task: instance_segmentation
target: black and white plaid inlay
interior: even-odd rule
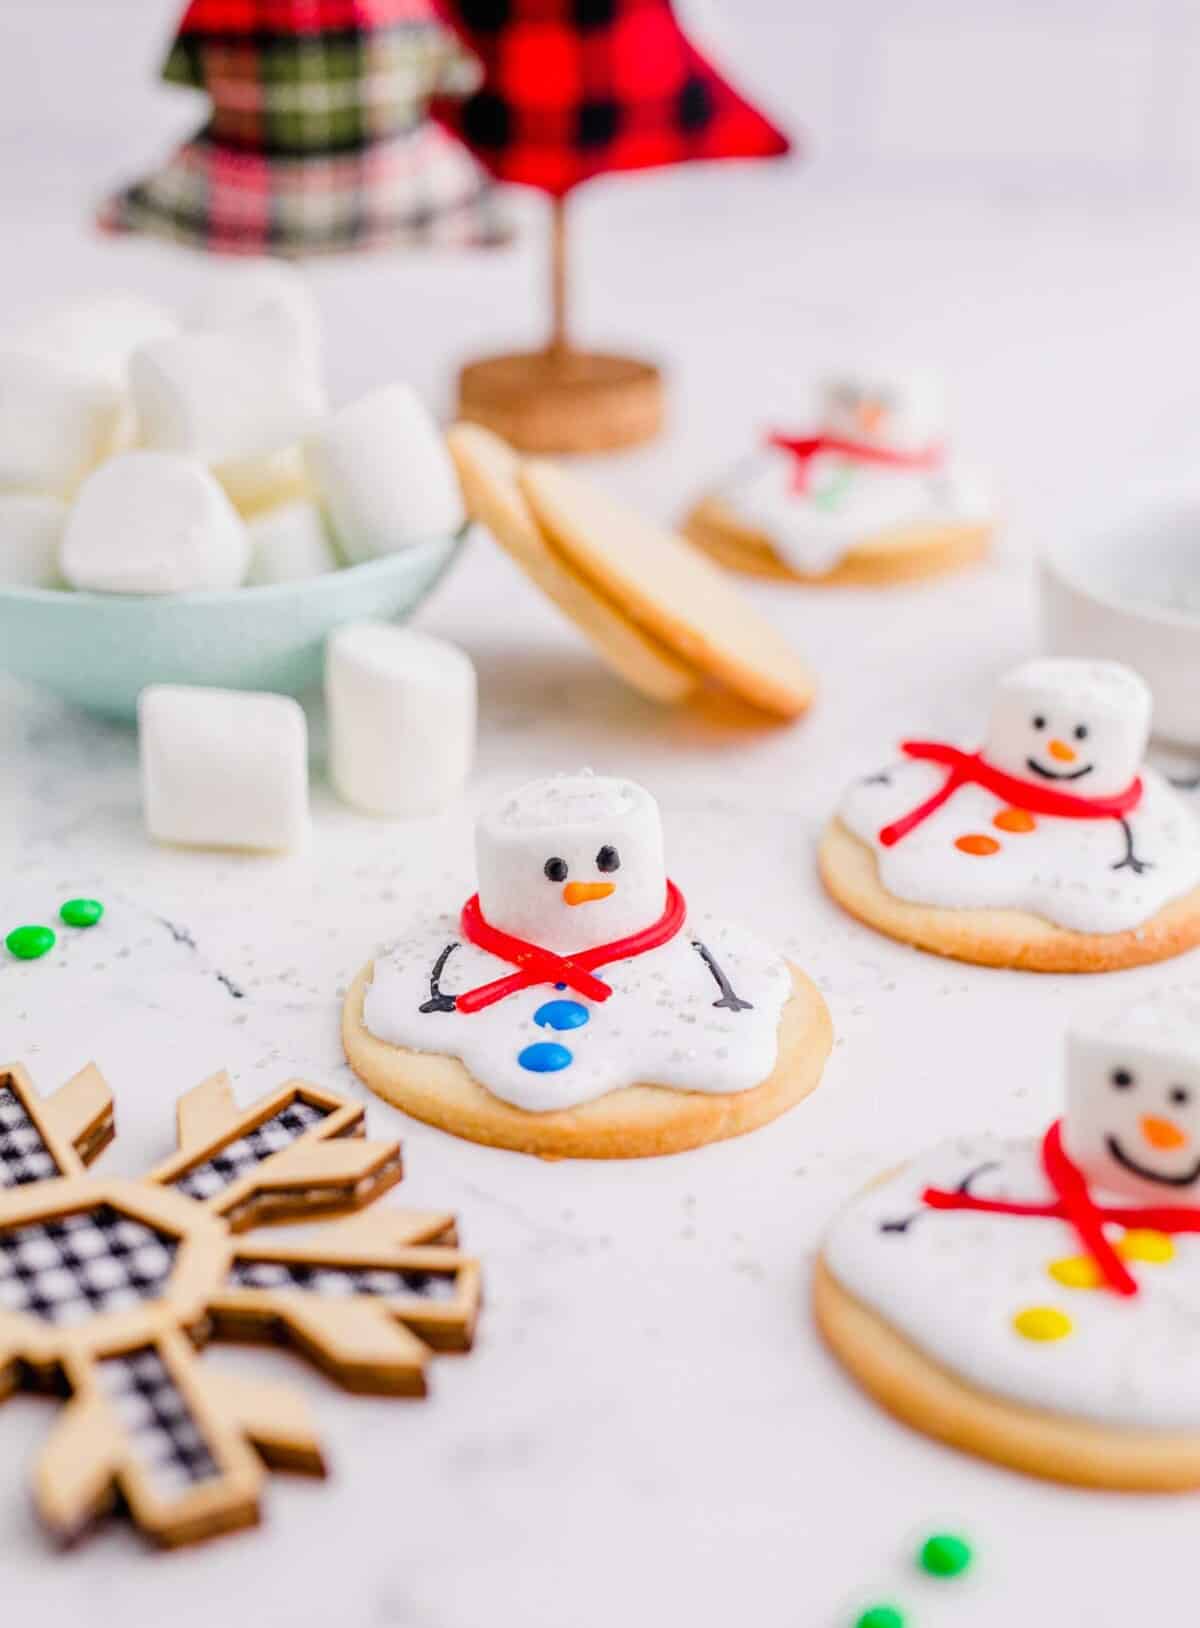
[[[0,1310],[29,1314],[59,1326],[78,1324],[94,1316],[118,1311],[156,1297],[172,1272],[178,1241],[126,1216],[105,1204],[52,1221],[35,1223],[0,1232]]]
[[[118,1414],[126,1436],[132,1441],[137,1459],[160,1495],[180,1494],[196,1484],[218,1477],[221,1473],[200,1432],[188,1406],[157,1350],[150,1346],[103,1361],[96,1366],[100,1386]]]
[[[207,1160],[187,1171],[174,1182],[175,1189],[193,1199],[204,1201],[220,1193],[257,1164],[284,1150],[306,1131],[326,1118],[332,1110],[297,1099],[257,1127],[226,1146]]]
[[[250,1260],[235,1262],[229,1281],[236,1287],[275,1290],[298,1290],[316,1295],[346,1297],[354,1296],[405,1297],[419,1296],[426,1299],[445,1301],[454,1299],[457,1291],[455,1269],[442,1273],[419,1270],[404,1271],[390,1268],[344,1267],[333,1265]]]
[[[56,1178],[60,1172],[40,1133],[11,1086],[0,1083],[0,1189]]]

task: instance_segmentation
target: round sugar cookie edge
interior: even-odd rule
[[[1086,974],[1123,970],[1175,958],[1200,944],[1200,886],[1170,903],[1139,927],[1112,934],[1089,934],[1061,928],[1036,915],[1019,910],[953,909],[915,904],[892,896],[882,885],[874,852],[836,817],[825,827],[818,848],[818,870],[827,892],[850,916],[897,942],[950,959],[999,969],[1045,973]]]
[[[684,536],[724,567],[740,574],[811,587],[882,587],[901,586],[946,575],[983,561],[991,549],[995,528],[992,522],[901,528],[861,540],[830,572],[804,573],[783,562],[767,533],[742,525],[719,498],[711,494],[698,500],[684,516],[680,528]]]
[[[578,1106],[539,1114],[523,1111],[496,1098],[455,1058],[441,1053],[420,1053],[383,1042],[366,1030],[362,1015],[365,992],[373,972],[373,961],[361,970],[345,997],[341,1033],[346,1056],[356,1075],[377,1095],[413,1117],[468,1141],[549,1158],[640,1158],[677,1153],[747,1133],[770,1122],[812,1093],[819,1085],[833,1042],[832,1020],[822,995],[806,974],[789,962],[793,991],[781,1014],[777,1066],[763,1083],[745,1092],[711,1094],[649,1084],[624,1088]]]
[[[1088,1420],[1020,1404],[971,1385],[927,1355],[838,1281],[822,1255],[818,1255],[812,1276],[811,1299],[814,1320],[825,1345],[854,1380],[887,1413],[922,1434],[971,1455],[1038,1478],[1073,1485],[1123,1491],[1184,1491],[1200,1486],[1200,1435],[1166,1435],[1104,1426]]]

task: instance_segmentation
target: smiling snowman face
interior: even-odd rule
[[[486,921],[504,931],[562,954],[585,949],[633,934],[659,920],[665,907],[666,883],[661,825],[657,803],[644,789],[630,781],[584,774],[541,779],[525,786],[478,823],[476,841],[480,905]]]
[[[1150,723],[1151,697],[1145,682],[1132,670],[1115,663],[1066,660],[1034,660],[1012,671],[997,686],[984,753],[995,766],[1021,779],[1090,797],[1112,796],[1125,790],[1137,776],[1145,753]]]
[[[828,432],[856,441],[908,453],[924,452],[941,441],[944,427],[944,408],[940,383],[932,374],[914,371],[903,373],[869,373],[831,377],[823,386],[822,428]]]
[[[1106,1021],[1081,1023],[1068,1034],[1064,1146],[1092,1185],[1156,1204],[1195,1204],[1200,1197],[1200,1002],[1179,997],[1152,997]]]

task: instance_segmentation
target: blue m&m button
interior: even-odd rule
[[[572,1053],[564,1046],[555,1042],[537,1042],[526,1047],[519,1053],[518,1060],[521,1067],[531,1072],[544,1073],[556,1072],[569,1066],[573,1059]]]
[[[560,1031],[578,1028],[588,1023],[590,1015],[586,1007],[577,1001],[569,1000],[552,1000],[541,1005],[534,1014],[534,1022],[541,1026]]]

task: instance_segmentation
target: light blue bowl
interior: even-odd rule
[[[294,583],[166,596],[109,595],[37,589],[0,588],[0,668],[15,676],[40,683],[88,710],[123,719],[135,718],[138,693],[150,683],[172,683],[299,694],[321,682],[325,636],[343,623],[360,618],[400,621],[408,617],[436,584],[464,542],[466,527],[451,538],[427,542],[369,562]]]

